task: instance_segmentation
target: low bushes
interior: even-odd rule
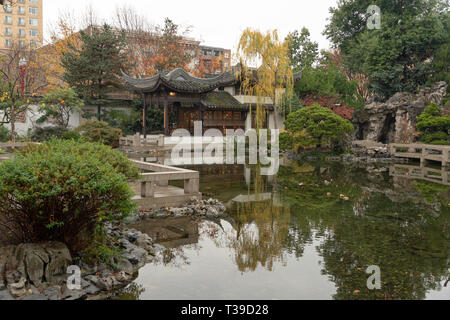
[[[287,131],[291,138],[293,148],[297,151],[301,149],[323,148],[336,150],[344,148],[347,137],[353,133],[354,128],[350,121],[346,120],[332,112],[332,111],[317,104],[299,110],[288,115],[285,125]],[[283,138],[288,142],[288,138]]]
[[[10,134],[9,130],[5,127],[4,126],[0,126],[0,142],[7,142],[10,138]]]
[[[48,141],[52,139],[57,139],[74,140],[78,141],[81,137],[80,133],[76,131],[70,130],[66,128],[57,126],[59,127],[39,127],[35,128],[31,135],[31,140],[34,142],[43,142]]]
[[[445,145],[450,145],[449,137],[450,123],[450,115],[444,115],[440,107],[436,104],[432,102],[425,110],[417,119],[417,129],[421,131],[422,133],[419,139],[423,142],[428,144]]]
[[[127,181],[137,177],[138,171],[124,155],[106,146],[92,143],[79,143],[72,140],[53,140],[40,145],[31,145],[16,155],[14,160],[5,161],[0,164],[0,230],[13,242],[59,241],[65,243],[73,253],[77,254],[86,248],[97,232],[101,231],[106,221],[121,219],[134,210],[134,204],[131,199],[133,193]]]
[[[38,127],[36,128],[35,128],[31,135],[31,140],[34,142],[42,142],[50,140],[51,138],[62,139],[64,135],[69,130],[63,127]]]
[[[110,127],[107,122],[105,122],[94,120],[89,120],[77,128],[76,131],[80,132],[84,140],[88,142],[99,142],[110,146],[115,148],[119,147],[119,140],[121,135],[121,131],[122,130]]]

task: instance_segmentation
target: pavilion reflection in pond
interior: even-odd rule
[[[177,218],[155,219],[151,219],[145,220],[133,226],[136,229],[147,234],[154,239],[156,243],[172,248],[198,243],[199,237],[198,223],[189,217],[175,217]]]

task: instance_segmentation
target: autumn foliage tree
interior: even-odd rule
[[[15,41],[9,50],[5,50],[0,57],[0,124],[11,124],[11,140],[15,143],[16,133],[16,129],[15,125],[19,118],[24,116],[30,105],[33,101],[37,91],[46,84],[45,78],[43,74],[44,69],[37,58],[35,51],[29,48],[21,46]]]
[[[155,55],[149,59],[149,67],[153,68],[154,72],[166,70],[172,70],[178,68],[182,68],[188,71],[190,62],[191,62],[194,56],[194,52],[188,48],[188,45],[179,33],[179,26],[167,17],[163,28],[159,29],[160,34],[154,39]]]
[[[45,71],[47,86],[43,87],[40,93],[45,94],[52,90],[63,87],[68,85],[64,79],[64,72],[65,70],[62,64],[62,59],[64,54],[74,48],[80,49],[82,44],[80,34],[76,28],[74,23],[72,23],[70,15],[62,15],[57,22],[55,27],[50,32],[50,43],[35,50],[40,64]]]
[[[79,99],[76,93],[73,89],[69,88],[60,88],[51,91],[44,96],[40,110],[43,114],[38,121],[42,123],[43,122],[53,119],[60,127],[67,128],[69,123],[70,117],[73,112],[76,111],[80,112],[83,104],[83,100]]]

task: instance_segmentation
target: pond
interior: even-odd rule
[[[346,165],[338,163],[313,164],[299,161],[288,161],[282,165],[277,176],[261,177],[258,166],[247,167],[236,165],[190,167],[201,172],[201,189],[205,198],[216,197],[226,204],[229,217],[224,219],[200,221],[187,218],[147,221],[136,227],[157,239],[159,249],[154,261],[141,269],[135,281],[117,295],[117,299],[143,299],[148,300],[171,299],[251,299],[450,299],[450,284],[445,285],[449,278],[450,238],[449,226],[450,208],[450,186],[438,178],[436,182],[415,179],[392,172],[402,172],[388,165]],[[380,267],[381,289],[368,290],[366,269],[372,265]]]

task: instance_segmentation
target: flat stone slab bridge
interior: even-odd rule
[[[142,170],[139,180],[130,185],[135,193],[133,200],[137,202],[140,210],[149,211],[153,209],[159,209],[165,207],[169,207],[180,206],[188,203],[193,198],[200,199],[203,197],[199,191],[199,171],[190,170],[135,160],[131,160],[138,168]],[[184,188],[170,185],[169,181],[183,181]]]
[[[421,144],[390,144],[389,147],[390,153],[393,157],[402,158],[416,159],[420,159],[421,166],[425,166],[428,161],[433,161],[440,162],[443,167],[448,167],[450,159],[450,146],[431,145]]]

